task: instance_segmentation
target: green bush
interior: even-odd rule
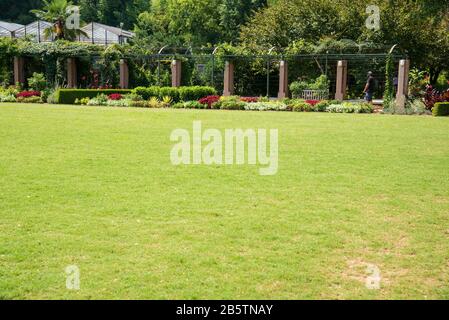
[[[198,100],[207,96],[213,95],[217,94],[215,89],[211,87],[202,87],[198,86],[174,88],[175,87],[159,87],[153,86],[151,87],[138,87],[133,90],[133,93],[142,96],[145,100],[155,97],[159,99],[163,99],[165,97],[170,97],[174,102],[185,101],[191,101]]]
[[[171,101],[179,101],[180,99],[180,93],[178,88],[170,87],[161,87],[159,93],[160,94],[156,97],[162,100],[165,97],[169,97],[173,100]]]
[[[133,93],[140,96],[144,99],[147,100],[151,98],[152,97],[159,97],[161,87],[153,86],[149,87],[139,87],[135,88],[132,92]]]
[[[313,111],[313,107],[309,104],[305,102],[298,100],[300,101],[294,101],[290,106],[291,110],[295,112],[309,112]]]
[[[179,90],[179,97],[181,101],[189,101],[198,100],[205,97],[213,95],[216,95],[217,93],[215,89],[211,87],[205,87],[196,86],[192,87],[180,87]]]
[[[341,104],[332,104],[328,107],[326,111],[332,113],[371,113],[374,111],[372,105],[371,105],[367,103],[353,103],[345,102]]]
[[[233,110],[245,110],[246,103],[241,101],[240,97],[238,96],[229,96],[227,97],[221,97],[220,100],[212,105],[212,109]]]
[[[306,90],[313,90],[324,91],[329,90],[330,85],[330,81],[326,75],[321,75],[312,82],[300,81],[296,81],[291,83],[289,87],[293,97],[295,98],[300,97],[303,91]]]
[[[207,107],[197,101],[188,101],[186,102],[180,102],[173,105],[173,108],[178,109],[204,109]]]
[[[296,82],[292,82],[289,87],[290,91],[292,94],[293,98],[300,97],[303,91],[308,89],[309,87],[309,83],[304,81],[294,81]]]
[[[438,116],[449,116],[449,102],[443,102],[441,103],[436,103],[433,109],[432,110],[432,114],[437,117]]]
[[[97,89],[99,90],[93,89],[58,89],[55,94],[55,99],[57,103],[62,104],[74,104],[77,99],[90,98],[94,98],[101,94],[103,94],[107,96],[113,94],[119,93],[120,94],[126,94],[131,93],[131,90],[123,89]]]
[[[314,111],[319,112],[326,112],[327,108],[330,104],[330,102],[326,100],[325,100],[316,104],[314,108]]]
[[[48,87],[48,84],[44,74],[34,72],[32,76],[28,79],[28,83],[31,90],[40,92],[44,90]]]
[[[41,97],[37,96],[34,96],[30,97],[26,97],[28,98],[21,97],[17,98],[17,102],[22,103],[43,103]]]
[[[252,111],[287,111],[287,108],[288,109],[286,104],[281,102],[258,102],[254,103],[246,103],[245,108],[245,110]]]
[[[4,94],[0,93],[0,102],[16,102],[16,98],[15,95],[11,94]]]
[[[99,94],[95,97],[89,100],[87,104],[89,106],[106,106],[108,102],[108,97],[106,94],[102,93],[103,94]]]

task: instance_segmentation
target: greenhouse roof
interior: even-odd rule
[[[13,32],[18,29],[24,27],[24,25],[12,23],[1,21],[0,22],[0,28],[7,31],[12,32]]]
[[[117,36],[121,36],[129,38],[134,36],[135,34],[132,32],[115,27],[109,26],[102,24],[94,22],[90,23],[82,28],[81,28],[84,32],[88,33],[91,32],[91,31],[93,27],[95,31],[100,29],[105,30],[109,33],[113,34]]]
[[[88,36],[80,36],[77,41],[84,42],[88,42],[105,45],[117,43],[126,43],[128,39],[134,37],[134,33],[123,29],[102,24],[93,22],[81,28]],[[8,37],[23,38],[27,36],[32,36],[36,42],[50,42],[54,40],[52,36],[49,38],[45,37],[45,30],[53,26],[52,23],[45,21],[36,21],[24,26],[24,25],[17,24],[0,21],[0,37]]]
[[[22,38],[26,36],[34,36],[36,41],[41,42],[47,41],[51,41],[54,39],[47,39],[45,36],[45,30],[53,26],[51,23],[44,21],[36,21],[17,29],[14,33],[16,38]]]

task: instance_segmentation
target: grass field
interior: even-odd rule
[[[449,299],[449,118],[375,115],[339,115],[331,114],[119,109],[0,104],[0,299],[361,299],[432,299]],[[274,176],[260,176],[255,166],[173,166],[170,161],[170,134],[174,128],[191,129],[193,120],[201,120],[206,128],[279,128],[279,173]],[[65,267],[75,265],[81,269],[81,291],[67,291]],[[382,278],[380,290],[368,290],[365,285],[368,264],[378,266]]]

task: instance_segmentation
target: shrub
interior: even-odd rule
[[[300,97],[303,91],[308,89],[309,84],[307,82],[303,81],[294,81],[296,82],[292,82],[289,87],[291,93],[294,98],[299,97]]]
[[[209,109],[212,108],[212,105],[220,100],[220,96],[216,95],[211,95],[213,96],[208,96],[201,99],[198,102],[204,105],[207,105]]]
[[[129,107],[131,103],[131,101],[123,99],[115,100],[110,100],[110,98],[107,102],[107,106],[114,107]]]
[[[42,103],[42,100],[40,96],[32,96],[28,97],[19,97],[17,98],[17,102],[22,103]]]
[[[0,94],[0,102],[16,102],[17,100],[15,96],[16,95],[10,94]]]
[[[405,113],[409,115],[419,115],[430,114],[430,111],[426,109],[426,106],[422,100],[418,99],[416,99],[408,101],[405,109]]]
[[[449,102],[439,102],[441,103],[436,103],[432,110],[432,114],[437,117],[438,116],[449,116]]]
[[[171,87],[159,87],[154,86],[150,87],[138,87],[133,90],[133,92],[141,96],[145,99],[148,99],[152,97],[156,97],[161,99],[165,96],[168,96],[172,98],[174,102],[185,101],[191,101],[198,100],[204,97],[217,94],[215,89],[211,87],[202,87],[198,86],[190,87],[181,87],[177,88]]]
[[[174,108],[181,109],[179,108],[190,109],[203,109],[205,108],[205,104],[201,104],[200,102],[196,101],[186,101],[188,102],[183,102],[177,103],[172,107]]]
[[[213,104],[212,107],[213,109],[232,110],[245,110],[246,103],[241,101],[239,96],[230,96],[228,97],[221,97],[219,101]]]
[[[313,107],[311,105],[304,101],[300,101],[299,99],[299,101],[295,101],[289,106],[291,106],[291,110],[295,112],[309,112],[313,111]]]
[[[166,96],[162,98],[161,102],[164,108],[170,108],[173,103],[173,98],[169,96]]]
[[[173,100],[171,101],[179,101],[180,99],[179,94],[179,90],[178,88],[170,87],[161,87],[159,91],[159,95],[157,96],[159,99],[163,99],[165,97],[169,97]]]
[[[102,90],[92,89],[58,89],[55,94],[56,103],[63,104],[74,104],[75,100],[85,98],[91,98],[91,99],[96,97],[100,94],[108,95],[120,93],[118,94],[126,94],[131,93],[131,90],[123,89],[106,89]]]
[[[322,75],[317,78],[313,82],[301,81],[292,82],[289,87],[293,97],[295,98],[300,97],[304,90],[328,91],[330,86],[330,82],[327,76],[326,75]]]
[[[372,113],[373,111],[373,106],[367,103],[356,103],[354,104],[352,103],[345,102],[341,104],[332,104],[328,107],[326,111],[332,113]]]
[[[327,107],[330,105],[330,102],[326,100],[325,100],[323,101],[322,101],[318,103],[314,106],[314,111],[319,112],[326,112]]]
[[[207,96],[216,95],[217,93],[215,89],[211,87],[205,87],[195,86],[193,87],[180,87],[179,90],[179,99],[182,101],[196,101],[202,98]]]
[[[147,107],[152,108],[163,108],[164,106],[164,105],[157,97],[153,97],[148,100]]]
[[[26,98],[35,97],[39,97],[41,96],[41,92],[37,91],[24,91],[19,93],[15,96],[18,98]]]
[[[254,111],[287,111],[287,108],[288,109],[286,104],[281,102],[258,102],[254,103],[246,103],[245,108],[245,110]]]
[[[124,99],[131,101],[143,101],[143,97],[139,95],[134,93],[129,93],[131,94],[127,94],[123,96],[123,100]]]
[[[32,76],[28,80],[29,87],[34,91],[41,91],[45,90],[48,86],[48,84],[44,74],[34,72]]]
[[[130,101],[130,107],[145,108],[149,107],[148,106],[148,101],[140,100],[142,101]]]
[[[138,87],[133,90],[132,93],[140,96],[145,100],[147,100],[151,98],[152,97],[159,97],[160,89],[160,87],[152,86],[150,87]]]
[[[88,105],[88,104],[90,100],[90,98],[84,98],[80,99],[76,99],[74,104],[77,105]]]
[[[89,100],[90,101],[86,104],[89,106],[106,106],[108,102],[108,96],[105,94],[100,94],[95,97]]]

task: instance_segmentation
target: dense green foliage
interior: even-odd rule
[[[432,110],[433,115],[436,116],[449,116],[449,103],[436,103],[433,109]]]
[[[74,104],[77,99],[90,98],[95,98],[100,94],[104,94],[108,95],[118,93],[122,94],[126,94],[131,93],[131,90],[119,89],[106,89],[100,90],[78,89],[60,89],[56,91],[56,103],[63,104]]]
[[[198,100],[207,96],[218,94],[215,89],[211,87],[202,87],[198,86],[173,88],[174,87],[159,87],[153,86],[151,87],[138,87],[133,90],[134,93],[146,99],[153,97],[161,99],[165,97],[171,97],[174,102],[183,101],[187,102],[193,100]]]

